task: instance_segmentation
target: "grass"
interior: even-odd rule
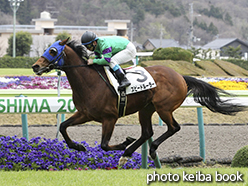
[[[182,75],[197,76],[246,76],[248,75],[248,71],[240,67],[229,62],[218,60],[214,60],[214,62],[208,61],[200,61],[195,64],[184,61],[161,60],[160,60],[155,60],[151,61],[142,61],[141,63],[143,66],[160,65],[169,67],[173,69]]]
[[[34,75],[34,74],[31,68],[0,68],[0,76],[30,76]]]
[[[200,76],[202,74],[206,74],[205,71],[195,66],[191,63],[185,61],[181,61],[163,60],[155,60],[151,61],[142,61],[142,63],[141,64],[145,66],[159,65],[166,66],[173,69],[177,72],[183,75],[196,76]]]
[[[147,178],[152,179],[155,173],[156,175],[156,182],[150,182],[150,185],[160,185],[164,184],[169,185],[200,185],[204,184],[209,185],[243,185],[247,183],[248,169],[244,168],[185,168],[179,169],[165,168],[160,169],[153,169],[145,170],[147,169],[133,170],[98,170],[76,171],[37,171],[9,172],[1,171],[0,174],[1,185],[10,186],[14,185],[23,186],[35,185],[38,186],[43,186],[70,185],[70,186],[79,185],[88,185],[92,186],[97,185],[112,186],[124,186],[128,185],[133,186],[140,186],[147,185]],[[244,176],[240,177],[245,181],[243,182],[215,182],[215,176],[217,170],[220,175],[229,174],[227,175],[235,174],[236,176],[238,170]],[[212,181],[210,182],[183,180],[183,170],[187,175],[191,174],[196,175],[197,171],[206,176],[211,175]],[[158,181],[158,174],[161,179],[161,175],[163,175],[162,179],[165,180],[165,175],[170,173],[173,175],[177,174],[180,178],[180,182]],[[189,179],[188,175],[186,178]],[[201,180],[203,177],[201,175]]]
[[[33,71],[32,68],[0,68],[0,76],[36,76]],[[43,75],[48,75],[52,73],[56,75],[56,71],[54,69],[53,71],[49,72],[51,73],[45,74]]]

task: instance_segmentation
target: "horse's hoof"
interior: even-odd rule
[[[150,156],[153,160],[156,159],[157,153],[156,155],[156,151],[152,152],[150,152]]]
[[[86,149],[83,145],[82,145],[78,145],[78,151],[84,151],[85,153]]]
[[[128,159],[128,157],[125,157],[121,156],[121,158],[119,160],[118,165],[121,166],[122,166],[127,163]]]
[[[86,151],[86,149],[83,145],[79,144],[74,144],[73,142],[73,144],[69,146],[69,148],[74,149],[78,151]]]

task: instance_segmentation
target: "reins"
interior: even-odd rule
[[[88,67],[88,65],[86,64],[83,64],[79,65],[74,65],[60,66],[56,65],[58,66],[54,66],[54,69],[63,70],[63,68],[67,68],[82,67]],[[86,57],[82,57],[83,60],[86,61],[87,61],[87,58]],[[66,55],[64,51],[63,50],[63,55],[60,56],[63,57]]]
[[[103,76],[100,71],[96,68],[97,67],[93,65],[94,69],[96,70],[99,75],[107,85],[114,94],[116,95],[116,93],[114,89],[110,84]]]
[[[80,65],[72,65],[62,66],[64,67],[60,66],[55,66],[54,69],[63,70],[64,68],[68,68],[81,67],[88,67],[88,65],[84,64]]]

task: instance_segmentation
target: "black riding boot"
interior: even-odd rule
[[[131,85],[131,84],[127,78],[126,77],[124,73],[121,69],[118,69],[118,70],[113,73],[115,73],[117,78],[120,85],[119,84],[118,90],[122,89]]]

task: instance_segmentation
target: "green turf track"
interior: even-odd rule
[[[178,168],[174,169],[168,168],[163,168],[161,169],[151,169],[147,170],[143,169],[137,170],[94,170],[72,171],[23,171],[18,172],[12,171],[0,171],[0,175],[1,185],[6,186],[45,186],[59,186],[63,185],[68,186],[89,186],[109,186],[140,186],[147,185],[147,174],[153,175],[155,170],[155,174],[163,175],[171,173],[172,175],[178,174],[180,178],[179,182],[168,181],[166,182],[161,181],[151,182],[150,185],[197,185],[247,185],[247,181],[248,169],[244,168]],[[215,174],[217,170],[219,174],[225,175],[224,174],[232,175],[230,174],[237,174],[237,171],[244,175],[241,177],[245,182],[215,182]],[[212,181],[210,182],[183,180],[183,170],[187,174],[191,174],[196,175],[196,172],[200,172],[206,176],[208,174],[212,176]]]

